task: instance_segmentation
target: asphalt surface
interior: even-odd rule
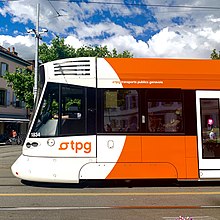
[[[10,168],[13,163],[21,153],[21,146],[11,145],[9,146],[0,146],[0,220],[9,219],[49,219],[53,220],[60,219],[77,219],[84,220],[89,219],[111,220],[109,219],[130,220],[154,219],[173,220],[185,219],[198,220],[220,220],[220,182],[185,182],[149,180],[141,181],[84,181],[79,184],[60,184],[38,183],[23,181],[14,177],[11,173]]]

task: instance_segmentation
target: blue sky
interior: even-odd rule
[[[40,3],[40,30],[44,28],[48,29],[48,33],[42,35],[42,42],[49,44],[53,38],[57,35],[64,38],[66,43],[76,48],[86,45],[107,45],[110,50],[116,48],[120,53],[124,50],[128,50],[136,57],[193,58],[203,58],[208,59],[213,49],[220,50],[220,0],[116,0],[111,0],[107,1],[101,0],[72,1],[64,0],[14,0],[8,1],[0,0],[0,45],[6,48],[11,47],[15,47],[19,55],[25,59],[34,59],[34,54],[35,42],[34,37],[27,33],[28,29],[35,28],[36,18],[36,5]]]

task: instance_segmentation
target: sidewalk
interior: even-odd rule
[[[22,147],[22,145],[8,145],[5,143],[0,143],[0,148],[4,148],[11,147],[19,146]]]

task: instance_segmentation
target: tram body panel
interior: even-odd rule
[[[154,179],[205,180],[220,178],[220,170],[219,166],[220,154],[219,122],[218,115],[220,99],[219,87],[220,83],[219,61],[209,60],[194,60],[129,58],[70,58],[51,62],[42,65],[40,73],[44,75],[38,98],[39,102],[35,109],[33,120],[23,147],[22,154],[12,166],[12,171],[15,176],[25,180],[49,182],[70,182],[77,183],[82,179]],[[167,129],[168,122],[173,123],[170,119],[174,114],[176,118],[181,113],[182,131]],[[214,115],[214,128],[217,138],[213,141],[208,140],[209,129],[206,124],[206,119]],[[135,131],[131,131],[128,125],[135,116],[138,127]],[[110,123],[113,127],[112,132],[104,130],[105,122]],[[150,129],[150,122],[157,122],[157,132]],[[217,103],[215,108],[207,110],[207,103]],[[159,122],[163,122],[163,126],[159,127]],[[173,101],[168,97],[174,96]],[[188,98],[192,99],[188,105]],[[76,111],[76,104],[80,107]],[[179,98],[174,94],[180,94]],[[51,117],[45,117],[46,113]],[[148,94],[153,94],[151,98]],[[193,116],[191,117],[191,107]]]

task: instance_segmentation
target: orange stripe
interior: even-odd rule
[[[124,179],[129,178],[127,179],[142,178],[140,179],[149,178],[167,178],[188,179],[186,178],[194,179],[198,179],[198,167],[197,150],[196,137],[175,136],[169,137],[171,136],[128,136],[126,139],[125,145],[117,163],[107,178],[110,179],[115,179],[120,178]]]
[[[177,88],[188,89],[219,89],[220,73],[220,61],[216,60],[190,60],[182,59],[184,60],[176,59],[147,59],[142,58],[114,59],[108,58],[107,61],[112,67],[118,75],[122,83],[125,88]],[[150,83],[152,81],[161,81],[162,83],[158,84]],[[145,80],[149,83],[137,83]]]

